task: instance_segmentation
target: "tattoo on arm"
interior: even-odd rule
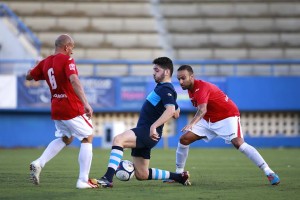
[[[208,104],[203,104],[199,105],[196,113],[193,119],[192,118],[192,123],[194,124],[196,123],[203,118],[206,113],[207,105]]]

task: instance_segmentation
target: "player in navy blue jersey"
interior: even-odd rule
[[[159,141],[162,135],[164,123],[173,117],[178,119],[180,110],[176,102],[177,94],[171,82],[171,78],[173,73],[173,61],[167,57],[160,57],[153,60],[153,78],[157,84],[153,91],[148,95],[142,107],[137,125],[135,128],[126,131],[118,135],[113,139],[113,143],[107,170],[103,177],[97,180],[98,184],[105,188],[109,187],[113,187],[113,177],[118,166],[123,156],[123,148],[132,148],[131,153],[135,169],[135,175],[138,180],[158,180],[171,179],[184,185],[190,185],[188,172],[184,172],[180,174],[173,173],[168,171],[154,168],[149,168],[151,150]]]

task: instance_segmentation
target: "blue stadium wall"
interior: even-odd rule
[[[266,111],[287,111],[300,112],[300,94],[299,90],[300,82],[300,77],[210,77],[205,79],[216,84],[223,90],[236,102],[241,111],[261,112]],[[18,86],[18,99],[24,99],[19,102],[16,109],[0,109],[0,147],[8,148],[17,147],[45,147],[54,137],[55,127],[50,115],[48,104],[37,103],[35,97],[27,93],[28,89],[22,84]],[[111,82],[102,82],[102,86],[106,84],[108,87],[95,92],[109,97],[98,98],[94,98],[93,106],[96,112],[138,112],[145,95],[147,95],[154,85],[151,77],[146,79],[130,78],[113,78]],[[249,137],[245,138],[247,142],[257,147],[300,147],[300,136],[294,137],[289,137],[277,136],[275,137]],[[194,112],[194,108],[191,107],[189,101],[186,97],[180,98],[187,91],[180,91],[178,83],[174,80],[174,83],[179,94],[179,100],[182,110],[181,116],[176,122],[176,132],[180,133],[181,128],[187,123],[187,117],[190,112]],[[216,139],[208,143],[201,141],[193,143],[191,147],[231,147],[231,145],[226,145],[222,139]],[[123,99],[124,95],[124,91],[128,92],[130,88],[139,92],[131,94],[138,94],[143,93],[144,95],[137,95],[135,100]],[[168,139],[168,147],[176,147],[180,134],[176,134]],[[94,147],[101,147],[102,142],[102,138],[96,137],[94,140]],[[75,140],[71,146],[79,146],[80,142]],[[104,105],[103,98],[108,101],[115,103]],[[164,147],[163,140],[159,142],[158,147]],[[24,82],[23,78],[20,78],[20,83]],[[38,91],[42,90],[40,87]]]

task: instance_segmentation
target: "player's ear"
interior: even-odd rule
[[[167,75],[171,76],[170,75],[170,70],[168,69],[167,68],[164,72],[165,77]]]
[[[194,79],[194,74],[192,74],[190,75],[191,79]]]

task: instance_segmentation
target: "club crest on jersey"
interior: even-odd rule
[[[172,94],[170,93],[166,94],[169,96],[172,96]]]
[[[75,65],[76,64],[72,63],[70,64],[69,65],[69,69],[71,70],[75,70]]]

